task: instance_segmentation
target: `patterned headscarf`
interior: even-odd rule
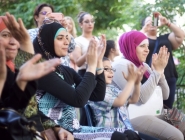
[[[127,32],[123,34],[122,34],[119,40],[119,44],[121,53],[123,54],[126,59],[132,62],[138,67],[142,65],[143,65],[143,63],[139,61],[139,60],[136,54],[136,47],[145,39],[147,39],[147,37],[142,33],[138,31],[129,31],[131,32]],[[144,75],[147,79],[148,78],[150,74],[149,74],[147,70]]]
[[[34,46],[34,49],[36,53],[40,53],[43,57],[43,58],[48,60],[54,58],[60,58],[60,56],[57,56],[56,52],[55,54],[54,44],[54,40],[58,34],[61,30],[65,30],[67,31],[60,23],[54,22],[53,23],[47,24],[43,24],[39,29],[39,31],[37,36],[33,42]],[[56,71],[60,73],[61,75],[63,72],[61,65],[59,65],[58,67],[57,65]]]
[[[57,56],[56,52],[55,54],[54,45],[54,40],[58,34],[61,30],[66,30],[62,25],[56,22],[52,22],[54,23],[46,24],[42,25],[39,29],[39,30],[38,34],[33,43],[34,45],[35,52],[38,53],[42,54],[42,55],[45,59],[49,59],[57,57],[59,58],[61,56]]]

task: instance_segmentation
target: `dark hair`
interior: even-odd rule
[[[107,43],[106,48],[106,50],[104,56],[105,57],[107,57],[107,59],[110,53],[111,49],[115,49],[115,41],[113,40],[107,40],[106,45]]]
[[[82,11],[77,15],[77,17],[78,23],[82,23],[83,19],[84,21],[84,17],[86,14],[90,14],[88,12]]]
[[[35,21],[35,16],[39,16],[39,14],[43,7],[50,7],[53,13],[54,11],[54,9],[52,5],[45,3],[41,4],[39,4],[35,9],[33,15],[35,25],[38,26],[38,24],[36,20]]]
[[[146,16],[143,20],[142,18],[141,25],[141,30],[145,24],[145,21],[147,17]]]

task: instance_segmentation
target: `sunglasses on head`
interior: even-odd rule
[[[58,20],[51,18],[45,17],[44,21],[42,22],[45,24],[50,24],[54,22],[61,24]]]
[[[41,11],[40,14],[45,15],[47,14],[47,11]]]

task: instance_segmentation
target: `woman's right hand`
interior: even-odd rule
[[[86,55],[87,62],[88,68],[87,66],[87,71],[91,72],[95,74],[95,72],[97,64],[98,55],[97,48],[98,44],[96,40],[93,38],[92,38],[89,43],[89,45]]]
[[[25,63],[20,67],[19,72],[16,78],[17,85],[18,85],[20,89],[24,91],[25,88],[28,81],[31,81],[36,80],[42,77],[55,70],[55,67],[59,65],[61,62],[59,58],[52,59],[42,62],[36,63],[41,59],[41,55],[39,54],[36,55],[28,61]]]
[[[1,98],[1,93],[3,89],[5,81],[6,81],[7,74],[6,63],[5,49],[4,48],[1,44],[0,42],[0,96]]]
[[[152,25],[152,20],[151,19],[147,19],[149,20],[145,21],[144,26],[142,28],[141,32],[145,33],[144,34],[148,32],[149,29]]]
[[[168,61],[170,54],[168,51],[169,50],[165,47],[167,46],[162,46],[164,47],[161,47],[158,54],[153,54],[152,59],[152,68],[161,74],[163,74],[165,68],[168,62]]]

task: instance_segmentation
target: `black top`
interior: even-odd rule
[[[76,73],[73,69],[62,65],[61,67],[63,72],[64,80],[60,77],[54,72],[51,73],[38,80],[38,89],[43,90],[47,92],[56,97],[65,103],[71,106],[76,107],[83,107],[86,103],[88,100],[95,101],[103,101],[104,99],[106,87],[104,73],[100,74],[95,77],[91,72],[86,72],[83,78]]]
[[[159,51],[160,47],[164,46],[164,45],[168,48],[168,52],[170,52],[170,56],[168,62],[168,63],[164,71],[165,77],[168,78],[176,77],[176,78],[178,77],[177,74],[173,58],[172,51],[172,45],[168,38],[169,34],[164,34],[166,35],[162,35],[158,37],[157,36],[158,43],[157,47],[156,52],[154,52],[154,48],[156,43],[156,40],[153,40],[149,38],[148,37],[149,41],[149,49],[150,51],[147,57],[146,62],[148,64],[150,63],[152,56],[152,54],[160,52]]]
[[[37,87],[37,83],[35,82],[28,82],[27,87],[26,85],[25,91],[22,91],[18,86],[15,81],[16,77],[16,76],[18,72],[17,69],[15,73],[13,72],[7,67],[7,76],[6,81],[4,87],[2,91],[1,102],[0,107],[9,107],[15,109],[15,110],[24,109],[27,105],[31,97],[35,94]]]

